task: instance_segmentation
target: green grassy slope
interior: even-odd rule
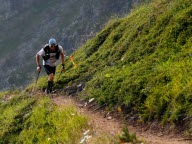
[[[66,71],[56,83],[56,88],[62,88],[73,83],[77,84],[86,82],[86,86],[81,95],[87,98],[96,98],[99,104],[107,104],[110,108],[121,107],[127,113],[137,116],[139,120],[144,121],[160,120],[162,124],[167,123],[171,123],[176,125],[185,124],[188,128],[189,132],[192,132],[192,123],[190,122],[192,115],[192,65],[192,6],[190,0],[182,0],[184,1],[173,0],[169,1],[165,0],[159,0],[149,5],[143,6],[136,10],[133,10],[131,14],[125,18],[109,22],[107,26],[91,40],[73,54],[74,59],[78,66],[75,70],[69,58],[66,61]],[[46,79],[44,78],[39,81],[39,87],[44,87]]]
[[[86,118],[82,116],[76,111],[74,107],[59,107],[54,104],[51,100],[45,96],[33,95],[31,98],[29,94],[22,93],[18,92],[8,92],[0,93],[0,113],[1,111],[0,120],[0,143],[22,143],[26,144],[39,143],[78,143],[82,135],[82,129],[87,128],[87,122]]]

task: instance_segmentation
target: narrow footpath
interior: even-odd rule
[[[86,105],[85,103],[85,105],[79,102],[73,98],[71,98],[68,96],[60,96],[53,98],[53,100],[58,106],[75,106],[80,114],[85,115],[88,119],[89,122],[88,122],[97,134],[98,135],[102,136],[104,133],[105,137],[106,135],[111,136],[115,136],[121,133],[123,126],[124,128],[126,124],[121,120],[114,118],[111,116],[110,115],[106,116],[103,115],[102,111],[98,110],[95,110],[93,113],[93,110],[89,110]],[[137,138],[140,140],[144,141],[143,144],[192,144],[192,141],[179,138],[173,135],[165,136],[167,135],[155,135],[153,134],[149,131],[142,130],[142,128],[135,127],[131,126],[128,126],[129,132],[132,133],[136,133]],[[103,140],[104,144],[108,143],[110,144],[110,142],[104,142]],[[91,138],[89,139],[94,139],[94,136]],[[93,143],[91,142],[90,142],[91,144]]]

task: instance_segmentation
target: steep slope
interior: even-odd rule
[[[76,49],[84,43],[88,39],[93,37],[97,31],[98,31],[102,28],[104,23],[112,16],[119,16],[129,12],[133,2],[132,1],[122,0],[121,2],[108,0],[103,1],[101,0],[97,1],[89,0],[71,0],[67,1],[57,0],[51,0],[48,2],[45,0],[19,0],[15,1],[11,0],[1,0],[0,12],[0,31],[1,29],[0,38],[1,36],[0,45],[0,81],[1,79],[0,89],[10,87],[21,86],[27,83],[32,79],[35,69],[35,62],[34,58],[37,51],[47,42],[50,37],[54,37],[57,39],[58,43],[62,45],[67,55],[69,55],[73,50],[71,49]]]
[[[155,120],[160,121],[162,125],[167,124],[182,128],[180,132],[187,129],[188,134],[192,133],[192,125],[191,121],[192,115],[192,97],[191,93],[192,79],[192,63],[191,58],[192,48],[192,9],[191,0],[182,0],[184,1],[173,0],[169,1],[165,0],[158,0],[149,5],[143,6],[138,9],[133,11],[125,18],[109,22],[107,26],[91,40],[73,54],[74,62],[78,65],[75,70],[69,58],[66,62],[66,71],[56,83],[55,88],[62,88],[71,85],[78,90],[78,86],[85,84],[85,87],[80,95],[84,98],[95,98],[100,105],[104,104],[108,107],[115,110],[120,108],[129,116],[140,122],[154,121]],[[38,84],[39,88],[44,88],[46,83],[46,78],[42,78]],[[57,74],[56,79],[59,78]]]

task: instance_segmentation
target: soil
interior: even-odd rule
[[[137,126],[136,127],[133,123],[131,124],[125,121],[120,115],[116,115],[112,112],[106,112],[102,107],[98,107],[94,105],[95,104],[91,102],[89,103],[83,102],[78,100],[73,97],[65,96],[58,96],[53,98],[53,100],[58,106],[62,105],[67,106],[71,105],[72,106],[76,106],[77,109],[79,113],[88,117],[89,122],[92,127],[97,131],[99,131],[106,134],[113,135],[117,135],[121,133],[123,128],[123,127],[127,126],[130,133],[136,133],[136,135],[138,139],[143,141],[144,144],[192,144],[192,140],[190,139],[185,139],[180,136],[180,135],[173,133],[169,133],[169,134],[158,132],[161,130],[156,129],[156,130],[148,128],[146,128],[150,126],[141,125]],[[150,124],[153,125],[154,123]]]

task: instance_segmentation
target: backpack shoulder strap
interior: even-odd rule
[[[59,50],[59,46],[57,44],[55,47],[55,51],[58,52]]]
[[[56,59],[59,59],[60,55],[61,51],[60,53],[59,46],[57,44],[55,48],[56,55]]]
[[[45,53],[50,53],[49,45],[47,45],[49,44],[45,45],[43,49],[44,49]]]
[[[45,55],[41,57],[45,60],[45,61],[49,59],[50,58],[50,54],[49,56],[50,52],[49,45],[48,44],[43,47],[43,48],[45,52]]]

